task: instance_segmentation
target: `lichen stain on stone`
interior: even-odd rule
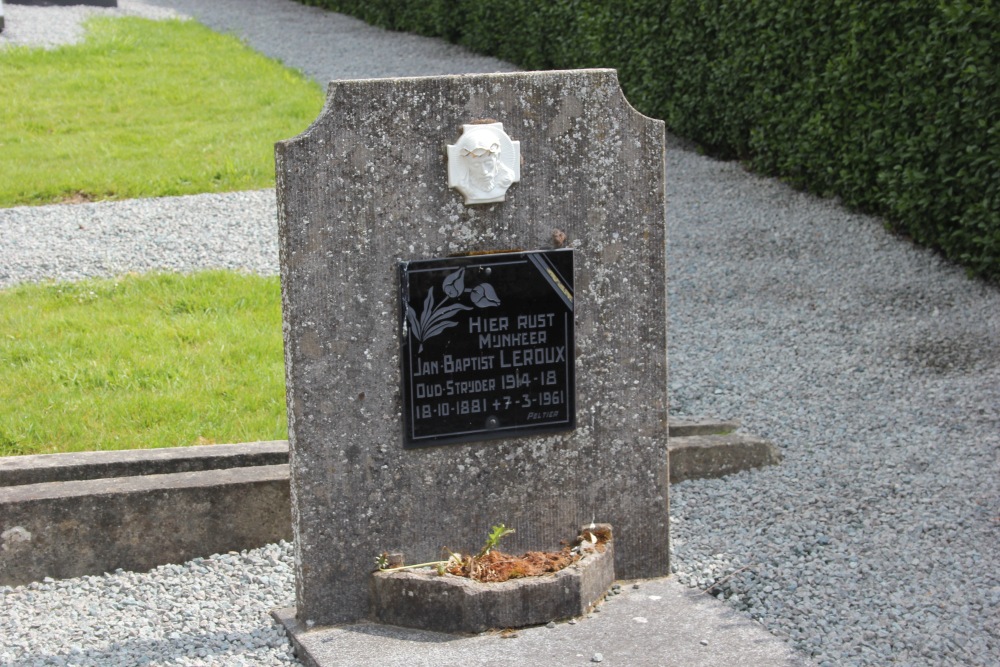
[[[32,539],[32,534],[28,530],[21,526],[15,526],[0,533],[0,544],[3,551],[11,551],[28,546]]]

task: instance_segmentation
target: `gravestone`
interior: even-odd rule
[[[331,82],[322,114],[302,135],[276,145],[277,179],[298,621],[312,626],[355,622],[369,615],[369,575],[379,552],[403,552],[408,562],[436,560],[444,546],[467,553],[479,549],[491,526],[502,522],[517,530],[503,544],[505,550],[554,549],[583,524],[606,521],[615,527],[615,573],[625,579],[669,574],[666,358],[664,126],[629,107],[612,70],[569,71]]]

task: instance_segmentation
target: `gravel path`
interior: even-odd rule
[[[732,576],[712,590],[828,665],[1000,665],[1000,290],[968,281],[959,270],[887,234],[877,219],[846,212],[835,203],[796,193],[779,183],[748,175],[736,164],[711,161],[680,151],[668,152],[668,218],[672,409],[677,413],[740,418],[747,430],[778,443],[785,458],[781,466],[710,481],[685,482],[672,487],[673,542],[681,581],[704,588]]]
[[[1000,639],[1000,290],[966,280],[960,270],[886,233],[878,219],[847,212],[834,202],[814,198],[678,147],[667,150],[671,388],[673,413],[741,419],[747,431],[775,441],[786,459],[780,466],[715,480],[680,483],[671,492],[677,576],[691,586],[707,587],[825,665],[998,665]],[[162,569],[143,575],[122,573],[0,590],[0,664],[75,664],[269,665],[294,662],[265,614],[293,597],[287,544]],[[208,265],[276,272],[273,193],[251,193],[0,210],[0,285],[160,268],[185,270]],[[286,0],[152,0],[141,4],[190,13],[216,29],[235,32],[263,51],[324,81],[335,78],[498,70],[503,68],[442,43],[381,31]],[[19,6],[6,5],[7,26],[17,32]]]
[[[251,551],[221,555],[182,564],[162,566],[148,573],[119,572],[58,581],[50,579],[14,589],[0,587],[0,664],[13,666],[134,667],[140,665],[217,666],[228,667],[298,665],[286,636],[268,617],[268,609],[288,605],[295,595],[291,544],[282,543]]]
[[[76,205],[57,205],[0,209],[0,248],[4,252],[0,266],[0,287],[49,279],[72,280],[154,270],[189,271],[207,268],[239,269],[265,274],[277,274],[278,259],[275,193],[271,190],[207,195],[127,200]]]
[[[83,21],[91,16],[136,16],[153,19],[177,18],[182,16],[166,4],[155,6],[135,0],[118,0],[118,8],[109,8],[80,5],[73,5],[55,8],[38,6],[5,4],[3,10],[5,21],[4,29],[0,34],[0,48],[8,46],[23,46],[53,48],[61,45],[77,43],[83,39],[84,33]]]
[[[147,4],[181,11],[219,32],[231,33],[245,39],[256,50],[303,72],[325,86],[330,80],[474,73],[481,72],[516,71],[514,66],[493,58],[472,54],[463,48],[445,42],[399,32],[390,32],[370,26],[354,18],[302,5],[291,0],[145,0]]]

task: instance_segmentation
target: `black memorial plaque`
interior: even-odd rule
[[[506,253],[404,262],[400,264],[401,293],[404,447],[412,448],[565,431],[575,428],[574,326],[573,291],[573,249]]]

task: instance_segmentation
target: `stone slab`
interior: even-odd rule
[[[289,628],[299,659],[308,667],[332,667],[339,664],[360,667],[437,667],[441,665],[587,665],[600,652],[603,666],[656,667],[806,667],[814,664],[756,623],[701,591],[688,589],[670,578],[639,581],[635,590],[632,582],[622,582],[621,594],[612,596],[593,613],[573,624],[558,622],[554,628],[539,626],[520,630],[511,639],[496,631],[468,637],[364,622],[337,627],[308,628],[296,619],[292,608],[275,611],[273,615]]]
[[[288,444],[286,440],[169,448],[87,452],[0,457],[0,487],[51,482],[186,472],[264,465],[280,465],[288,462]]]
[[[483,583],[464,577],[438,574],[428,570],[406,570],[395,572],[374,572],[371,577],[373,619],[385,624],[451,633],[474,633],[494,629],[514,628],[545,623],[585,615],[608,590],[615,580],[613,541],[605,544],[602,551],[588,553],[576,563],[554,574],[517,579],[496,583]]]
[[[67,6],[80,5],[102,7],[118,7],[118,0],[7,0],[8,4],[14,4],[38,6]]]
[[[402,551],[415,560],[437,560],[442,546],[469,551],[499,521],[518,530],[508,547],[511,551],[558,548],[558,541],[590,521],[612,523],[616,529],[615,572],[632,578],[669,573],[664,144],[664,124],[638,114],[625,100],[613,70],[569,71],[331,82],[322,115],[302,135],[276,145],[279,240],[283,300],[299,620],[325,625],[355,621],[369,613],[367,576],[376,553]],[[553,248],[556,240],[575,251],[577,429],[571,433],[404,451],[401,443],[399,262],[461,253]],[[447,146],[456,142],[464,123],[498,120],[522,151],[521,178],[498,204],[465,206],[461,195],[447,186]]]
[[[274,465],[134,477],[43,483],[0,488],[0,585],[21,585],[47,577],[66,578],[123,570],[144,571],[165,563],[179,563],[198,557],[261,546],[290,538],[288,465]]]
[[[736,420],[722,420],[700,417],[693,417],[671,416],[669,420],[669,434],[671,438],[683,437],[697,435],[722,435],[730,433],[739,428],[740,423]]]
[[[723,435],[695,435],[670,439],[670,482],[675,483],[692,479],[715,478],[743,471],[766,466],[779,464],[781,459],[780,454],[775,446],[768,441],[752,436],[731,433]]]

